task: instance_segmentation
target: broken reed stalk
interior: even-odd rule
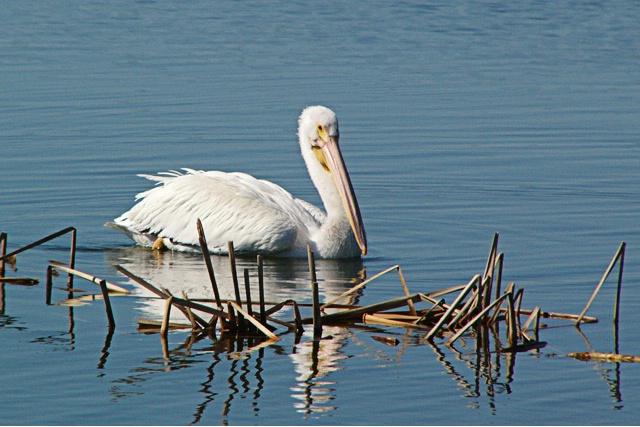
[[[412,295],[409,291],[409,287],[407,286],[407,282],[404,278],[404,274],[402,274],[402,270],[399,265],[398,268],[398,277],[400,278],[400,282],[402,285],[402,289],[404,290],[404,294],[407,296]],[[409,308],[409,310],[414,317],[416,314],[416,309],[411,300],[407,300],[407,305]]]
[[[217,307],[221,310],[223,309],[212,264],[211,260],[211,256],[209,251],[207,242],[203,227],[200,219],[198,218],[196,223],[199,237],[199,241],[209,276],[213,291]]]
[[[161,287],[161,290],[165,295],[173,297],[173,306],[174,304],[192,324],[194,330],[203,329],[207,327],[208,323],[203,319],[198,316],[192,312],[189,305],[188,305],[191,301],[186,297],[186,293],[183,292],[184,299],[180,299],[175,297],[167,288]],[[202,326],[200,328],[194,323],[196,323]]]
[[[223,324],[223,330],[227,330],[231,333],[235,333],[237,330],[237,322],[236,315],[234,309],[232,305],[232,301],[227,301],[228,322],[225,324]]]
[[[617,326],[619,319],[619,310],[621,293],[622,279],[623,272],[624,266],[624,262],[626,247],[626,243],[622,241],[617,253],[620,253],[619,258],[619,266],[616,296],[614,306],[613,321]]]
[[[73,227],[68,227],[29,244],[18,249],[8,254],[4,254],[4,248],[3,250],[3,254],[0,259],[4,266],[4,261],[18,254],[33,248],[68,233],[71,233],[71,239],[70,256],[69,267],[74,268],[75,264],[76,238],[77,230]],[[69,274],[67,284],[68,288],[72,288],[73,278],[73,274]],[[6,232],[4,236],[6,241]]]
[[[38,279],[29,278],[11,277],[1,277],[0,275],[0,285],[4,284],[8,284],[24,286],[34,286],[38,284]]]
[[[109,292],[106,281],[102,279],[99,283],[101,290],[104,302],[109,326],[109,330],[115,329],[115,322],[110,301]]]
[[[53,266],[49,265],[46,272],[45,302],[46,306],[51,304],[52,283],[53,273]]]
[[[476,274],[469,282],[459,294],[446,312],[442,315],[437,323],[433,327],[425,337],[425,340],[430,341],[444,323],[447,322],[452,313],[466,296],[472,288],[476,286],[476,284],[480,279],[480,275]]]
[[[273,340],[277,341],[280,339],[276,335],[271,332],[268,328],[263,325],[252,316],[246,311],[238,304],[232,301],[228,303],[236,309],[239,313],[243,315],[245,319],[252,323],[255,327],[268,337]]]
[[[397,312],[379,312],[374,314],[382,318],[408,322],[415,322],[421,319],[421,317],[411,315],[407,313]]]
[[[308,253],[308,259],[312,291],[313,313],[313,324],[314,338],[319,338],[322,334],[322,320],[320,312],[319,295],[318,284],[316,276],[315,263],[314,254],[309,245],[307,245]]]
[[[496,280],[494,281],[495,285],[495,298],[497,299],[499,296],[501,292],[501,285],[503,272],[504,258],[504,253],[500,252],[497,257],[496,262],[497,271]]]
[[[322,309],[332,306],[337,302],[361,289],[368,284],[374,280],[394,270],[398,270],[400,267],[398,264],[380,272],[370,278],[365,280],[357,285],[347,290],[337,297],[322,305],[321,308]]]
[[[294,315],[295,329],[297,334],[302,334],[304,331],[303,324],[298,304],[294,301],[293,300],[294,311]]]
[[[454,330],[457,324],[461,322],[465,318],[473,314],[474,309],[477,305],[478,300],[481,299],[482,292],[482,288],[476,288],[473,292],[471,296],[463,306],[458,312],[456,316],[447,324],[447,329]]]
[[[548,312],[540,311],[540,317],[545,318],[562,319],[575,321],[580,315],[574,314],[562,313],[552,312]],[[598,319],[594,317],[588,316],[583,316],[581,323],[597,323]],[[521,309],[519,314],[522,316],[528,316],[534,311],[531,309]],[[506,309],[501,307],[500,314],[506,314]]]
[[[481,291],[479,295],[481,303],[480,309],[482,309],[490,303],[491,297],[491,292],[493,285],[493,280],[496,263],[499,233],[495,232],[487,260],[485,265],[485,269],[483,274],[483,278],[480,285]]]
[[[246,305],[247,309],[246,310],[251,317],[253,317],[252,304],[250,285],[249,273],[249,269],[245,268],[244,271],[244,281],[246,300]]]
[[[440,296],[445,295],[452,293],[457,292],[463,289],[468,285],[466,284],[462,285],[457,285],[430,292],[426,294],[425,295],[432,298],[436,298]]]
[[[409,296],[410,294],[408,287],[401,269],[399,265],[398,267],[398,273],[403,289],[405,293],[405,296]],[[412,301],[411,300],[407,300],[408,307],[412,315],[416,315],[416,312],[415,307]]]
[[[279,303],[268,303],[273,305],[271,308],[265,311],[265,316],[268,320],[285,326],[291,330],[295,330],[296,332],[300,334],[304,332],[303,326],[303,321],[300,314],[299,306],[303,305],[308,306],[310,304],[304,304],[298,303],[294,300],[290,299]],[[272,318],[271,315],[275,313],[281,309],[285,306],[289,306],[293,306],[294,312],[294,324],[289,323],[276,318]],[[264,324],[267,328],[269,326],[266,322]]]
[[[364,313],[362,317],[362,323],[367,324],[375,324],[384,326],[397,327],[401,327],[409,329],[415,329],[419,330],[428,331],[432,328],[424,325],[397,320],[391,319],[387,317],[381,316],[377,314],[370,314]]]
[[[236,301],[237,304],[241,306],[241,298],[240,294],[238,278],[237,273],[235,256],[234,245],[232,241],[228,241],[228,254],[230,262],[230,266]]]
[[[414,294],[409,296],[405,296],[374,304],[352,308],[346,310],[328,314],[322,315],[322,321],[328,324],[344,321],[351,321],[359,319],[364,314],[372,314],[400,307],[407,306],[407,301],[410,300],[415,303],[422,300],[421,294]],[[303,321],[309,323],[308,318]]]
[[[265,315],[268,317],[275,313],[281,309],[285,306],[290,305],[292,305],[296,303],[293,299],[289,299],[273,305],[271,308],[265,311]]]
[[[262,255],[257,255],[258,280],[259,292],[260,322],[264,325],[266,325],[266,316],[265,305],[264,288],[263,265]]]
[[[434,304],[425,312],[424,312],[420,318],[416,319],[414,323],[419,324],[421,324],[427,322],[430,317],[434,315],[436,310],[440,310],[440,313],[444,313],[446,309],[443,307],[444,303],[444,299],[441,299],[437,301],[436,300]]]
[[[50,260],[50,264],[47,269],[46,298],[46,304],[50,305],[51,301],[52,281],[52,269],[60,270],[69,274],[77,276],[98,285],[100,287],[104,302],[110,331],[115,328],[115,322],[110,301],[109,291],[127,294],[131,293],[129,291],[119,286],[106,282],[106,280],[99,278],[63,265],[58,261]]]
[[[118,271],[136,282],[151,292],[163,299],[167,299],[170,295],[157,289],[155,286],[124,268],[116,263],[112,266]],[[229,319],[229,314],[225,312],[193,301],[176,298],[174,297],[173,303],[186,307],[189,307],[210,314],[215,315],[224,319]]]
[[[451,345],[467,330],[477,322],[496,305],[502,302],[503,299],[508,297],[511,293],[506,293],[496,299],[486,307],[464,326],[457,331],[446,343],[446,345]]]
[[[493,314],[489,320],[487,324],[489,325],[493,325],[497,321],[498,317],[502,312],[507,313],[507,310],[502,309],[502,307],[504,300],[500,303],[500,304],[496,306]],[[515,285],[513,282],[510,282],[507,287],[505,293],[509,293],[513,294]]]
[[[471,315],[483,310],[487,306],[491,303],[491,292],[493,288],[493,270],[490,275],[485,277],[482,281],[482,283],[478,292],[477,302],[469,314]]]
[[[640,363],[640,356],[626,355],[611,353],[587,352],[580,352],[576,353],[570,353],[566,355],[579,360],[587,361],[592,360],[608,362],[631,362]]]
[[[54,260],[50,260],[49,263],[54,269],[62,271],[66,273],[75,275],[84,279],[91,282],[99,285],[102,279],[72,268],[68,267],[63,263],[59,261]],[[126,294],[130,294],[130,291],[124,288],[109,282],[106,282],[107,289],[112,292],[114,292]]]
[[[190,301],[176,298],[167,290],[160,290],[142,278],[135,275],[125,268],[115,263],[112,268],[114,268],[146,289],[163,299],[172,298],[172,302],[177,305],[178,309],[183,313],[187,319],[191,320],[185,306],[187,306],[216,315],[218,314],[214,312],[210,312],[211,308],[201,304],[194,303]],[[203,328],[207,328],[207,323],[199,317],[195,316],[196,320]],[[217,312],[225,314],[223,313],[225,312],[219,311]]]
[[[7,234],[6,232],[2,232],[1,234],[0,232],[0,277],[4,277],[5,275],[5,261],[4,257],[6,253],[7,238]]]
[[[492,274],[495,265],[495,261],[497,254],[497,249],[499,236],[499,232],[495,232],[491,246],[490,251],[485,267],[483,278],[488,276]]]
[[[523,288],[519,288],[516,292],[514,298],[514,303],[515,319],[517,330],[520,330],[520,313],[524,290]]]
[[[474,288],[471,295],[464,304],[458,311],[457,309],[457,313],[447,324],[447,329],[454,330],[456,326],[460,321],[464,317],[468,314],[471,306],[474,302],[478,295],[479,288]]]
[[[521,328],[521,334],[527,331],[531,323],[535,323],[533,328],[536,341],[538,337],[539,323],[540,307],[536,306],[531,313]]]
[[[271,321],[279,325],[286,327],[290,332],[294,331],[297,332],[297,327],[295,321],[293,323],[281,320],[282,319],[272,318],[268,316],[267,318]]]
[[[626,250],[627,245],[625,242],[621,242],[619,250],[618,248],[620,266],[618,269],[618,284],[616,288],[616,298],[615,303],[613,307],[613,323],[617,325],[619,320],[620,312],[620,293],[622,289],[622,270],[624,270],[624,254]]]
[[[612,259],[608,267],[600,280],[583,310],[575,322],[576,327],[581,323],[582,319],[590,307],[607,278],[618,261],[620,261],[616,297],[614,309],[614,322],[617,322],[618,318],[620,289],[621,288],[624,258],[626,243],[622,241],[616,253]]]
[[[162,321],[159,321],[150,319],[140,318],[138,321],[139,330],[150,332],[153,331],[159,331],[162,325]],[[170,322],[168,325],[168,329],[172,330],[183,329],[188,329],[192,328],[192,325],[184,323],[176,323]]]
[[[185,311],[189,320],[190,320],[191,326],[194,331],[202,330],[203,329],[199,327],[198,321],[196,319],[197,316],[194,314],[190,307],[185,307]],[[184,299],[185,300],[189,300],[187,293],[184,291],[182,291],[182,295]],[[204,321],[205,320],[201,319],[203,324],[207,324],[208,326],[208,322],[204,322]]]
[[[514,348],[517,344],[518,331],[516,325],[516,318],[514,306],[514,300],[512,291],[507,292],[507,340],[508,348]]]

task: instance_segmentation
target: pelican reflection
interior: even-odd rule
[[[218,403],[223,402],[223,416],[231,411],[237,396],[249,393],[248,384],[252,375],[257,375],[251,386],[256,400],[261,396],[264,381],[262,373],[269,368],[263,362],[264,352],[271,351],[288,356],[294,367],[296,386],[290,389],[293,405],[300,413],[324,412],[334,409],[330,404],[334,397],[333,381],[327,377],[341,368],[342,360],[349,357],[342,351],[350,336],[348,328],[324,327],[324,339],[313,340],[311,330],[296,339],[293,347],[285,347],[282,341],[265,348],[260,348],[259,341],[249,337],[217,338],[206,351],[212,351],[215,362],[210,366],[202,391],[212,390],[213,371],[216,367],[217,375],[225,377],[228,390],[225,398],[218,388],[213,396],[208,394],[203,402],[199,404],[194,416],[199,421],[209,404],[217,397]],[[212,299],[213,295],[210,279],[202,256],[178,252],[157,253],[135,247],[109,252],[108,261],[113,264],[118,264],[156,286],[165,288],[175,295],[181,295],[183,291],[192,299]],[[309,267],[307,260],[278,258],[263,260],[265,301],[276,303],[291,299],[300,302],[308,302],[311,298]],[[316,273],[319,284],[321,301],[330,301],[363,279],[363,262],[358,258],[346,260],[316,260]],[[142,317],[160,320],[164,316],[165,302],[152,296],[150,292],[131,281],[132,295],[138,298],[136,306]],[[212,263],[221,299],[235,299],[230,259],[225,256],[212,256]],[[243,270],[248,268],[253,302],[257,301],[258,285],[256,259],[238,257],[235,264],[241,281]],[[183,358],[184,344],[179,351],[167,350],[166,359]],[[185,318],[176,310],[172,310],[172,321],[185,323]],[[277,315],[293,320],[292,310],[283,310]],[[354,295],[349,303],[356,303],[359,295]],[[221,365],[229,365],[226,373]],[[198,346],[211,341],[201,340]]]

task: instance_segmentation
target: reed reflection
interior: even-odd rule
[[[324,327],[324,339],[313,340],[311,330],[295,337],[293,348],[287,351],[280,342],[266,347],[261,346],[262,337],[246,337],[222,335],[210,337],[211,346],[205,351],[213,353],[214,362],[210,364],[200,390],[205,396],[194,412],[194,423],[200,422],[208,406],[215,401],[223,400],[222,416],[229,416],[237,396],[252,397],[251,410],[258,414],[260,410],[259,402],[265,382],[261,374],[268,368],[263,359],[266,351],[288,356],[294,366],[297,385],[290,390],[295,408],[304,413],[324,412],[336,409],[327,403],[334,399],[335,388],[327,376],[340,369],[340,362],[348,356],[342,351],[349,337],[347,328]],[[173,252],[160,253],[132,248],[109,253],[109,263],[116,263],[157,286],[179,295],[184,291],[191,300],[212,299],[213,295],[209,277],[201,256]],[[311,297],[308,261],[293,259],[265,259],[263,263],[265,299],[269,304],[288,300],[309,301]],[[320,287],[321,299],[327,301],[340,295],[363,278],[363,265],[361,260],[316,260],[316,272]],[[215,256],[211,258],[221,299],[235,299],[230,263],[227,257]],[[148,291],[131,282],[134,287],[133,295],[139,298],[138,308],[142,317],[160,320],[164,317],[165,302],[152,296]],[[238,272],[248,268],[252,294],[258,296],[256,262],[254,258],[235,258]],[[220,386],[213,388],[213,382],[224,376],[226,393],[222,393]],[[170,362],[176,358],[176,351],[165,348],[165,359]],[[184,316],[173,311],[171,322],[184,322]],[[293,318],[292,309],[278,312],[278,317]],[[358,294],[346,302],[357,303]],[[204,343],[201,336],[196,341]]]

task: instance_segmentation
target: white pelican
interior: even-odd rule
[[[352,258],[367,254],[367,241],[357,200],[339,148],[339,131],[337,117],[333,111],[323,106],[312,106],[303,110],[298,121],[298,134],[301,152],[311,178],[321,197],[326,213],[307,202],[296,198],[276,184],[255,178],[247,174],[183,169],[185,173],[173,171],[152,176],[139,175],[162,184],[136,196],[137,204],[108,225],[120,230],[141,245],[187,251],[200,250],[196,220],[201,219],[210,251],[215,254],[227,254],[228,241],[233,241],[237,253],[300,257],[306,257],[308,243],[318,258]]]

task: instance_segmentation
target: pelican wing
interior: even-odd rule
[[[175,171],[154,176],[142,175],[147,178],[159,182],[158,186],[135,196],[138,202],[133,208],[116,219],[114,226],[132,237],[136,242],[149,245],[158,237],[166,238],[164,242],[178,249],[195,248],[199,245],[196,222],[199,217],[203,225],[209,248],[214,253],[227,253],[227,241],[233,241],[237,252],[261,253],[273,253],[291,251],[306,244],[310,234],[316,232],[325,215],[318,208],[293,197],[290,193],[275,184],[241,173],[207,172],[185,169],[185,175]]]

